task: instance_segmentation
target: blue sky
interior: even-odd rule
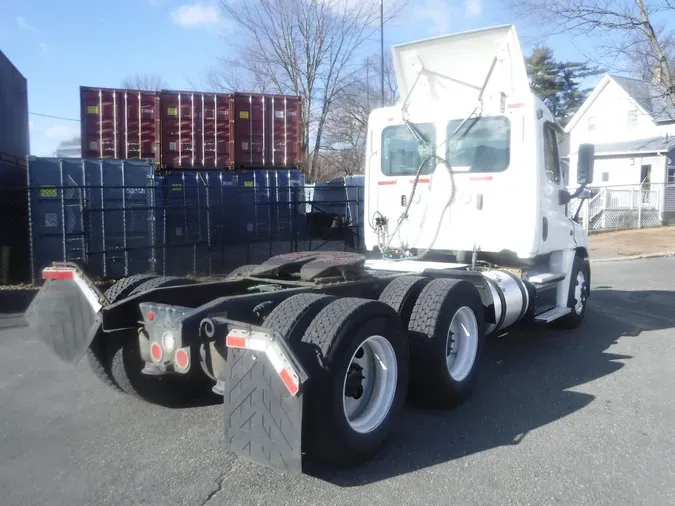
[[[227,55],[227,19],[223,19],[217,0],[118,0],[114,2],[91,0],[0,0],[0,47],[28,80],[29,109],[33,113],[77,119],[79,115],[79,86],[119,87],[124,78],[138,73],[160,75],[173,89],[205,89],[208,66],[217,65],[217,57]],[[440,34],[514,22],[508,11],[499,0],[410,0],[407,10],[396,25],[386,28],[385,50],[390,51],[389,45]],[[60,141],[79,135],[79,122],[43,117],[32,114],[30,118],[31,134],[31,153],[38,156],[51,156]],[[562,36],[550,42],[558,58],[575,59],[580,57],[579,51]],[[520,22],[516,24],[523,45],[535,34],[531,27]]]

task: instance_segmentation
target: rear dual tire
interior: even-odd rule
[[[395,279],[386,286],[379,299],[396,310],[408,328],[410,348],[411,373],[410,397],[425,400],[438,407],[452,407],[462,402],[472,391],[477,378],[485,332],[485,324],[483,304],[475,286],[468,281],[451,279],[431,279],[419,276],[404,276]]]
[[[392,432],[393,426],[403,406],[408,384],[409,357],[406,332],[396,312],[386,305],[376,301],[354,298],[338,298],[322,295],[302,294],[291,297],[278,306],[265,321],[265,326],[284,334],[300,358],[309,375],[304,391],[305,401],[303,428],[303,449],[313,463],[333,467],[352,466],[368,460],[378,453]]]
[[[213,383],[195,361],[199,358],[199,349],[191,349],[192,364],[190,370],[185,375],[171,374],[160,376],[149,376],[141,372],[145,364],[140,354],[139,337],[136,330],[107,335],[101,332],[95,338],[87,352],[88,359],[95,375],[110,387],[152,403],[174,406],[188,403],[209,390]],[[151,275],[138,275],[123,279],[108,289],[105,295],[110,303],[156,288],[193,284],[197,281],[178,277],[163,277]]]

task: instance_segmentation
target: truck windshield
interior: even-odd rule
[[[468,120],[447,143],[446,158],[453,168],[464,168],[471,172],[500,172],[506,170],[510,162],[510,123],[507,117],[501,116],[486,117],[480,116]],[[447,129],[447,136],[450,137],[460,125],[462,119],[449,121]]]
[[[385,176],[415,176],[420,165],[428,155],[424,153],[424,149],[406,125],[387,126],[382,132],[382,171]],[[417,130],[432,147],[436,145],[434,124],[429,123],[414,124]],[[435,164],[428,162],[423,168],[421,174],[426,174],[430,173]]]

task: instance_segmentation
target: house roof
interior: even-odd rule
[[[667,152],[675,148],[675,138],[662,136],[647,138],[620,142],[599,144],[595,144],[595,156],[639,154],[659,152]]]
[[[669,98],[664,95],[663,91],[648,82],[609,74],[605,74],[595,87],[588,97],[566,126],[565,131],[569,133],[608,84],[613,81],[626,92],[641,110],[642,113],[650,115],[655,122],[675,121],[675,106]]]
[[[666,96],[663,90],[656,86],[648,82],[619,76],[611,75],[610,77],[626,91],[640,107],[650,114],[655,122],[667,121],[671,121],[675,120],[675,105],[670,98]]]

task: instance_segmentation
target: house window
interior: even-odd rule
[[[668,169],[668,183],[671,184],[675,184],[675,166],[669,166]]]
[[[588,119],[588,132],[595,131],[596,127],[595,117],[593,116],[589,116]]]
[[[633,111],[628,111],[628,116],[627,120],[628,128],[632,130],[637,128],[637,111],[635,110],[631,110]]]
[[[608,182],[609,180],[609,173],[607,172],[603,172],[602,175],[602,182]]]

